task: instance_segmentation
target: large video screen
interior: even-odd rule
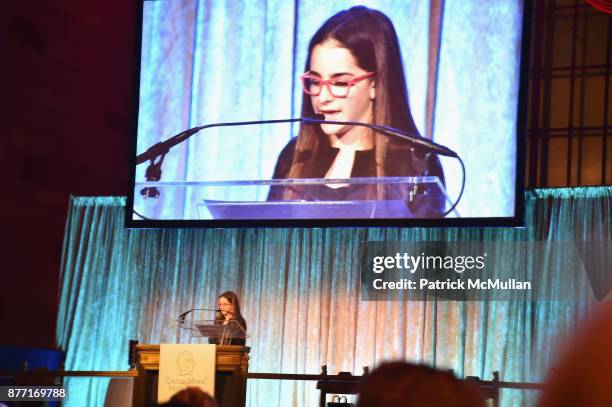
[[[517,0],[501,0],[485,4],[478,0],[446,0],[441,6],[427,1],[369,1],[367,7],[351,1],[284,1],[214,2],[195,0],[142,1],[138,31],[140,40],[136,122],[131,161],[132,185],[126,208],[126,222],[129,227],[205,226],[354,226],[521,225],[523,216],[522,143],[526,71],[527,10]]]

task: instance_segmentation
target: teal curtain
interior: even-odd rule
[[[176,316],[189,308],[214,308],[218,294],[228,289],[238,292],[249,328],[248,345],[252,346],[250,366],[251,372],[318,373],[321,365],[328,365],[328,372],[350,371],[361,375],[363,366],[373,367],[384,360],[401,358],[453,369],[460,376],[476,375],[488,380],[496,370],[504,381],[543,381],[555,358],[555,345],[573,331],[576,321],[590,312],[594,296],[586,285],[572,301],[526,301],[521,298],[492,302],[414,301],[359,301],[359,245],[366,240],[415,241],[612,241],[612,187],[590,187],[586,188],[537,190],[526,193],[526,228],[390,228],[184,229],[124,230],[124,197],[72,197],[67,218],[61,276],[61,291],[57,330],[58,345],[67,352],[66,370],[127,370],[128,339],[137,339],[144,344],[176,341]],[[248,380],[248,406],[309,406],[317,404],[318,393],[313,382]],[[107,387],[103,380],[79,381],[71,385],[70,405],[102,405]],[[560,288],[559,276],[574,264],[560,254],[549,260],[553,271],[540,274],[542,288],[552,292]],[[502,405],[530,405],[537,392],[506,390],[502,394]],[[535,263],[529,265],[535,274],[541,266]]]

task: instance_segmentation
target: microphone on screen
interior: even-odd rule
[[[386,136],[414,144],[433,152],[439,155],[457,158],[458,154],[446,146],[436,143],[431,140],[418,135],[406,132],[392,127],[352,121],[342,121],[326,120],[324,115],[320,114],[317,114],[312,117],[306,117],[302,118],[302,122],[306,124],[335,124],[359,126],[369,128]]]
[[[321,114],[316,114],[312,117],[236,122],[228,122],[216,123],[194,127],[183,131],[164,141],[158,142],[136,157],[136,165],[149,161],[150,163],[145,172],[145,177],[148,182],[160,180],[162,173],[161,166],[165,156],[173,146],[183,142],[200,131],[209,128],[267,124],[300,122],[305,125],[324,124],[339,124],[366,127],[392,138],[398,139],[421,147],[439,155],[458,158],[458,154],[447,147],[432,141],[419,135],[410,133],[387,126],[351,121],[343,121],[325,120],[325,116]],[[146,198],[159,196],[159,191],[154,187],[146,187],[141,190],[141,195]]]

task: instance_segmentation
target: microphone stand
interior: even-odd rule
[[[406,132],[392,127],[352,121],[337,121],[321,119],[321,115],[317,114],[316,117],[305,117],[302,119],[304,123],[311,124],[331,124],[348,125],[366,127],[391,137],[405,141],[410,143],[419,145],[440,155],[456,158],[458,158],[458,154],[446,146],[436,143],[431,140],[424,137]]]
[[[464,192],[466,180],[466,170],[462,159],[456,152],[445,146],[432,141],[419,135],[411,134],[401,130],[386,126],[377,125],[358,122],[346,121],[339,121],[325,120],[323,115],[317,114],[315,118],[303,117],[303,122],[307,124],[331,124],[350,125],[366,127],[391,137],[399,139],[410,143],[419,145],[440,155],[458,159],[462,172],[462,182],[459,194],[457,198],[450,208],[443,213],[440,217],[444,218],[456,208]],[[415,154],[411,153],[413,158]]]
[[[448,147],[441,145],[419,135],[412,134],[391,127],[352,121],[340,121],[326,120],[322,114],[317,114],[313,117],[251,121],[216,123],[194,127],[179,133],[167,140],[156,143],[144,152],[136,157],[136,166],[149,160],[149,165],[145,172],[146,182],[155,182],[160,180],[162,175],[161,166],[166,155],[172,147],[186,140],[193,135],[202,130],[209,128],[264,124],[301,122],[305,124],[330,124],[351,125],[369,128],[388,136],[421,146],[440,155],[458,159],[461,165],[463,175],[461,188],[458,198],[451,207],[441,216],[444,217],[454,210],[463,195],[465,184],[465,166],[459,155]],[[140,192],[144,198],[158,198],[160,194],[156,187],[145,187]]]
[[[264,124],[302,122],[302,118],[293,118],[291,119],[281,119],[258,121],[228,122],[222,123],[216,123],[194,127],[179,133],[167,140],[159,142],[152,146],[143,153],[136,157],[136,166],[148,161],[150,163],[145,172],[145,177],[147,182],[155,182],[160,180],[162,174],[161,167],[164,157],[172,147],[183,142],[193,135],[200,131],[208,128]],[[156,187],[145,187],[140,192],[144,198],[158,198],[160,194]]]
[[[184,312],[177,317],[177,328],[176,343],[180,343],[181,331],[183,327],[185,321],[185,317],[189,314],[195,311],[207,311],[218,312],[221,310],[217,309],[206,309],[194,308],[192,309],[187,310],[189,311]]]

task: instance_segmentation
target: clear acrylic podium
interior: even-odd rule
[[[212,339],[211,343],[222,345],[228,345],[235,344],[235,340],[241,340],[242,345],[248,336],[243,327],[235,320],[229,320],[227,324],[223,324],[222,321],[212,320],[194,320],[180,321],[179,319],[177,331],[177,343],[180,343],[184,333],[190,338],[205,338]]]
[[[136,182],[134,194],[134,219],[192,220],[293,219],[394,219],[428,217],[414,210],[415,198],[426,203],[428,199],[443,200],[447,208],[452,204],[439,177],[421,177],[378,177],[339,179],[292,179],[186,182]],[[384,199],[366,199],[366,189],[378,191],[376,195]],[[286,190],[291,190],[298,198],[289,200],[281,198]],[[143,193],[149,197],[144,198]]]

